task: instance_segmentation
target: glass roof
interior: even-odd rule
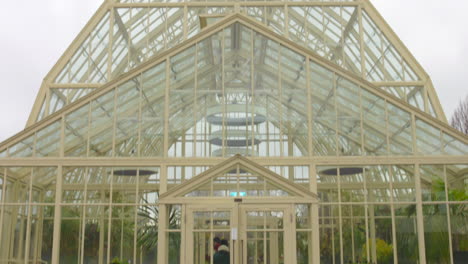
[[[166,154],[171,157],[226,157],[239,153],[249,156],[356,156],[393,155],[467,155],[467,143],[450,130],[438,125],[410,109],[405,109],[386,98],[378,91],[356,83],[339,73],[326,68],[313,57],[299,52],[272,38],[260,33],[244,22],[236,22],[196,42],[144,71],[135,73],[125,82],[116,86],[108,86],[72,107],[64,109],[64,120],[59,116],[46,122],[47,126],[23,134],[17,139],[7,145],[8,151],[0,151],[10,157],[38,157],[61,156],[60,142],[64,142],[63,155],[67,157],[121,156],[126,157],[157,157]],[[64,130],[64,139],[60,139],[60,130]]]
[[[187,39],[196,36],[201,30],[201,17],[220,16],[227,16],[235,12],[235,6],[239,5],[240,12],[258,21],[280,35],[284,36],[336,64],[370,81],[378,83],[383,90],[438,118],[433,104],[438,101],[435,94],[429,93],[422,79],[407,62],[413,58],[405,58],[394,44],[362,6],[354,1],[322,1],[330,4],[322,5],[307,2],[292,2],[285,6],[283,1],[276,1],[277,5],[266,5],[241,2],[212,5],[208,2],[204,6],[195,1],[128,1],[115,2],[115,7],[106,11],[87,31],[87,35],[66,60],[48,85],[49,95],[39,99],[40,108],[34,119],[38,121],[55,112],[105,83],[136,67],[151,58],[160,54]],[[411,83],[421,81],[419,93],[410,88]],[[133,6],[142,3],[159,3],[154,6]],[[386,81],[391,84],[402,83],[398,88],[393,85],[385,85]],[[427,96],[430,103],[420,103]]]

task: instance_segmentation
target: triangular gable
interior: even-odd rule
[[[290,58],[282,72],[275,71],[267,59],[277,57],[275,52],[262,57],[265,66],[259,68],[266,87],[277,85],[275,76],[282,75],[284,84],[295,92],[279,98],[272,95],[269,100],[278,100],[285,108],[293,107],[294,111],[286,116],[278,116],[293,125],[279,129],[296,129],[295,145],[307,156],[309,138],[307,132],[307,97],[304,70],[310,68],[313,118],[314,156],[355,155],[407,155],[424,154],[435,155],[442,154],[463,155],[466,151],[466,139],[452,128],[390,97],[364,81],[343,71],[300,46],[272,32],[258,23],[240,14],[236,14],[227,17],[201,32],[198,39],[185,42],[129,74],[122,76],[121,80],[108,83],[104,88],[71,105],[2,144],[0,156],[6,156],[5,147],[9,147],[9,157],[36,157],[59,156],[61,117],[65,116],[64,156],[164,156],[164,151],[165,85],[167,81],[165,61],[169,57],[173,62],[185,57],[179,68],[173,66],[169,73],[176,69],[178,78],[193,69],[193,56],[185,56],[195,43],[200,43],[237,23],[263,37],[267,44],[282,48],[282,55]],[[192,106],[194,95],[190,92],[179,93],[176,102],[181,105],[171,105],[170,111],[193,118],[191,111],[181,111]],[[191,126],[188,122],[174,122],[170,119],[168,124],[179,132],[172,134],[168,147]],[[225,61],[248,61],[250,52],[234,52],[232,57],[227,54]],[[412,130],[411,113],[416,115],[417,149],[412,148]],[[176,85],[180,88],[190,88],[191,76]],[[202,69],[208,74],[219,65],[204,65]],[[238,71],[232,80],[240,80],[246,76]],[[336,120],[337,110],[344,117]],[[290,102],[303,106],[295,108]],[[273,126],[282,123],[272,120]],[[363,122],[362,131],[359,124]],[[356,95],[361,98],[352,99]]]
[[[201,29],[200,18],[206,15],[224,16],[234,12],[236,4],[240,12],[266,25],[271,30],[295,42],[328,60],[370,81],[378,82],[383,90],[444,121],[445,118],[436,94],[426,73],[373,8],[367,0],[355,3],[329,2],[318,5],[313,3],[307,4],[271,5],[242,3],[228,3],[212,6],[208,2],[204,7],[193,1],[177,4],[153,3],[142,5],[110,1],[106,1],[82,32],[47,76],[41,88],[28,121],[28,126],[59,110],[107,82],[136,67],[187,39],[197,35]],[[426,97],[425,104],[420,102]]]
[[[286,196],[291,198],[310,199],[317,199],[317,195],[309,191],[303,187],[290,181],[254,162],[238,154],[215,166],[185,182],[173,188],[159,197],[160,200],[163,204],[165,200],[174,201],[174,198],[186,198],[190,199],[204,197],[251,197],[271,197]]]

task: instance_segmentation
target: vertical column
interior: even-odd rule
[[[422,264],[426,264],[425,246],[424,229],[423,213],[422,204],[422,197],[420,177],[420,165],[416,163],[415,167],[415,171],[414,175],[415,175],[416,198],[416,205],[417,221],[418,243],[419,255],[420,263]]]
[[[104,229],[105,223],[105,217],[104,210],[102,210],[99,216],[99,225],[101,228],[100,232],[99,233],[99,259],[98,264],[103,264],[105,255],[104,254],[105,250],[104,247],[105,233]],[[103,198],[105,194],[104,190],[101,190],[101,194]]]
[[[61,209],[60,205],[62,198],[62,167],[60,164],[57,171],[56,192],[55,202],[54,219],[53,241],[52,246],[53,244],[52,255],[52,264],[59,264],[60,239],[61,217]]]
[[[447,218],[448,235],[449,241],[449,252],[451,264],[454,264],[453,250],[452,233],[451,219],[450,204],[448,203],[449,199],[448,193],[449,195],[448,182],[449,184],[447,173],[447,167],[448,166],[444,165],[444,169],[445,195],[445,200],[447,201],[445,205],[446,206]]]
[[[396,225],[395,208],[394,201],[394,197],[393,199],[394,193],[393,183],[394,177],[393,171],[389,166],[388,169],[390,177],[390,188],[391,196],[390,194],[391,210],[392,228],[392,232],[393,250],[394,264],[398,264],[398,253],[397,248],[398,250],[396,231]],[[387,122],[387,126],[388,128],[388,124]]]
[[[312,232],[312,257],[309,256],[309,261],[312,260],[311,263],[316,264],[320,264],[320,247],[319,224],[319,210],[318,199],[312,203],[311,208],[311,222],[313,231]],[[310,176],[310,191],[316,195],[318,191],[317,184],[317,178],[316,167],[314,164],[309,166]]]
[[[375,220],[375,213],[374,204],[370,204],[368,209],[369,215],[369,220],[370,244],[370,255],[372,262],[373,263],[377,263],[376,242],[376,232],[375,227],[376,229]],[[369,197],[371,201],[375,201],[374,197],[372,192],[369,192]]]
[[[25,255],[24,263],[27,264],[30,257],[30,249],[31,241],[30,243],[31,237],[31,228],[32,218],[31,220],[32,214],[32,204],[31,206],[33,193],[32,192],[32,185],[34,174],[34,170],[37,170],[35,169],[31,169],[30,178],[28,188],[29,197],[28,202],[27,208],[28,208],[27,212],[28,212],[27,216],[26,233],[26,239],[25,252],[24,257]]]
[[[167,206],[164,204],[159,204],[158,208],[159,212],[158,238],[157,255],[158,256],[157,263],[160,264],[167,264],[167,244],[166,240],[167,236],[166,237],[167,221]],[[160,194],[166,193],[167,189],[167,166],[163,164],[160,168]]]

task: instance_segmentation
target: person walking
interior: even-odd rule
[[[213,259],[213,263],[216,264],[230,264],[230,255],[228,241],[224,239],[222,240],[221,241],[219,248],[218,246],[218,251],[214,254]]]

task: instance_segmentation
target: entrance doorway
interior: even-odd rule
[[[291,241],[295,240],[293,220],[293,205],[245,204],[233,204],[229,206],[215,206],[207,210],[206,206],[194,205],[187,206],[186,255],[194,258],[188,258],[188,264],[223,264],[227,263],[238,264],[242,263],[253,264],[261,263],[276,264],[293,263],[295,248]]]
[[[191,264],[300,264],[318,263],[319,252],[318,247],[318,233],[318,221],[317,196],[308,190],[241,156],[235,156],[215,166],[186,182],[173,188],[160,196],[159,212],[161,217],[166,220],[160,221],[158,251],[167,253],[158,255],[158,263]],[[181,242],[171,243],[171,238]],[[176,213],[172,213],[174,208],[178,208]]]

